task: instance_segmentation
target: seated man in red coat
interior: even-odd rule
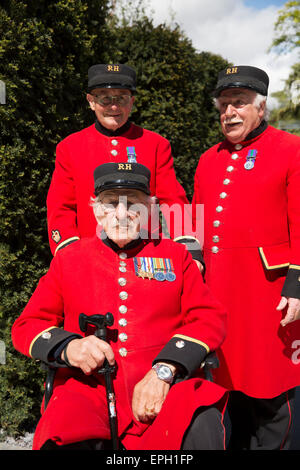
[[[117,417],[117,429],[119,441],[127,449],[224,449],[225,431],[223,420],[227,394],[224,388],[201,378],[200,366],[208,352],[219,347],[225,336],[225,311],[211,295],[196,264],[184,246],[167,239],[150,239],[145,228],[152,203],[150,192],[150,171],[143,165],[136,163],[108,163],[98,166],[94,173],[96,198],[93,203],[95,217],[104,230],[91,238],[83,239],[58,252],[23,312],[13,325],[12,336],[14,347],[24,354],[52,365],[70,366],[59,368],[56,375],[52,397],[38,424],[32,449],[102,449],[111,437],[104,379],[98,372],[105,360],[115,368],[113,379]],[[90,315],[112,313],[115,322],[107,329],[106,341],[94,336],[92,327],[83,334],[79,324],[80,314]]]

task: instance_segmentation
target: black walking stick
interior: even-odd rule
[[[115,366],[110,366],[107,360],[105,359],[103,367],[96,372],[104,375],[107,399],[109,420],[111,433],[111,437],[114,451],[119,449],[117,427],[117,422],[115,400],[115,396],[113,388],[112,378],[111,376],[115,369]],[[107,333],[107,326],[113,326],[114,318],[112,314],[108,312],[106,315],[97,315],[88,316],[82,313],[79,316],[79,325],[81,330],[85,332],[89,324],[95,326],[96,326],[95,336],[104,341],[106,341]]]

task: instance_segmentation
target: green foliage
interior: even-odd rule
[[[277,20],[274,26],[275,33],[275,37],[272,43],[271,48],[275,49],[279,54],[286,53],[300,46],[300,0],[294,0],[286,2],[283,8],[279,12]]]
[[[278,107],[272,111],[270,118],[270,123],[275,126],[287,131],[300,135],[300,62],[293,65],[291,72],[285,83],[284,89],[272,94],[280,102]],[[277,54],[285,54],[300,47],[300,0],[286,2],[283,9],[279,11],[277,20],[274,27],[275,32],[275,36],[270,49],[276,51]]]
[[[283,90],[272,94],[279,102],[279,106],[272,111],[270,117],[270,124],[274,125],[274,126],[295,134],[300,135],[300,63],[296,63],[292,68],[292,70],[288,78],[285,82],[285,86]]]
[[[33,361],[22,356],[14,350],[11,344],[10,333],[13,321],[19,315],[29,299],[39,279],[46,271],[51,259],[47,237],[45,200],[54,166],[55,145],[66,135],[83,127],[89,118],[84,93],[87,77],[86,71],[91,64],[105,59],[102,52],[105,48],[103,38],[109,38],[105,23],[108,7],[107,0],[22,0],[1,1],[0,18],[1,41],[0,46],[0,79],[6,84],[6,104],[0,106],[0,320],[1,339],[6,345],[6,365],[0,365],[0,428],[14,434],[31,428],[37,421],[41,399],[42,373]]]

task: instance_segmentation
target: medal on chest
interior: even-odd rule
[[[161,282],[166,281],[173,282],[176,278],[174,271],[173,260],[165,258],[139,257],[134,257],[133,259],[135,271],[135,274],[139,277],[150,280],[153,279]]]
[[[248,151],[248,154],[246,158],[246,164],[245,162],[244,167],[246,170],[250,170],[254,168],[256,158],[257,154],[257,150],[256,149],[252,149]]]
[[[136,156],[135,147],[127,147],[127,156],[128,160],[126,161],[133,163],[137,163],[137,159]]]

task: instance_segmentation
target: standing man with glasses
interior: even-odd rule
[[[171,238],[178,238],[179,242],[188,243],[194,259],[202,261],[200,246],[194,237],[182,237],[183,233],[184,206],[188,204],[184,189],[177,181],[174,169],[170,143],[166,139],[154,132],[142,128],[130,122],[129,117],[135,100],[136,82],[136,73],[133,68],[122,64],[97,64],[90,67],[88,73],[88,86],[86,98],[91,109],[95,114],[96,120],[94,124],[80,131],[70,135],[57,145],[55,168],[47,199],[48,217],[48,229],[51,251],[55,255],[57,251],[80,238],[94,236],[96,229],[96,224],[92,209],[89,205],[90,198],[93,193],[92,171],[102,163],[115,162],[135,162],[144,164],[151,172],[151,194],[156,196],[163,206],[162,213],[174,204],[181,209],[181,213],[168,227]],[[170,219],[167,213],[165,219]]]

